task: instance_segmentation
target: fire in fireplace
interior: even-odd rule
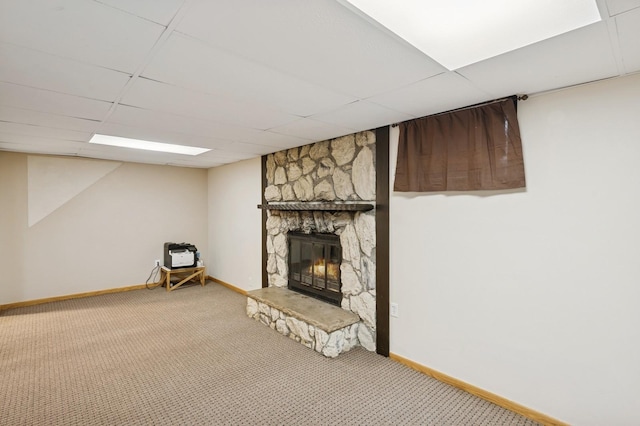
[[[340,274],[340,267],[342,256],[339,236],[329,234],[313,234],[289,233],[289,273],[288,288],[297,291],[339,306],[342,298]]]

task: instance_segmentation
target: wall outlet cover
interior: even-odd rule
[[[390,315],[397,318],[399,315],[398,304],[396,303],[390,303]]]

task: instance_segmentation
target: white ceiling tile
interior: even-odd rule
[[[107,152],[88,151],[84,151],[76,154],[76,156],[80,157],[96,159],[118,161],[122,161],[126,162],[159,165],[168,165],[167,159],[162,158],[144,157],[133,157],[129,158],[121,153]]]
[[[299,146],[308,143],[308,139],[274,133],[266,131],[226,124],[217,123],[202,119],[182,116],[164,112],[132,107],[123,105],[119,105],[106,123],[117,123],[135,127],[150,128],[160,131],[187,134],[196,137],[215,138],[215,139],[267,145],[277,147]]]
[[[124,73],[95,66],[21,47],[5,43],[0,43],[0,55],[3,59],[3,63],[0,69],[0,81],[8,82],[17,84],[100,100],[114,101],[129,80],[130,75]]]
[[[37,148],[44,152],[59,153],[63,150],[67,153],[76,151],[87,143],[83,142],[58,139],[46,137],[21,134],[0,130],[0,142],[4,143],[25,145],[33,148]]]
[[[272,153],[280,149],[278,149],[271,146],[252,144],[238,142],[234,142],[224,149],[227,151],[238,153],[243,153],[250,154],[253,156],[257,156]]]
[[[355,101],[355,97],[341,94],[315,85],[221,49],[209,46],[198,40],[174,33],[161,48],[143,71],[142,76],[170,84],[216,95],[232,96],[242,100],[257,101],[299,116],[307,116]]]
[[[81,132],[93,133],[98,125],[100,121],[76,118],[57,115],[24,109],[0,106],[0,121],[3,121],[41,126],[55,128],[74,130]]]
[[[631,10],[636,8],[640,8],[640,0],[607,0],[607,5],[609,12],[610,16],[614,16]]]
[[[2,135],[0,135],[0,151],[23,152],[28,152],[28,145],[24,143],[12,142],[6,141],[2,139]]]
[[[28,142],[22,141],[18,143],[11,142],[11,143],[4,142],[0,134],[0,150],[36,154],[60,155],[69,156],[75,156],[78,152],[77,142],[58,141],[56,144],[39,144],[37,143],[33,144]]]
[[[367,99],[367,101],[379,104],[394,110],[401,111],[414,117],[422,117],[436,113],[450,110],[465,105],[470,105],[491,99],[491,95],[476,88],[471,82],[454,72],[448,72],[421,81],[402,88]]]
[[[340,126],[349,127],[357,131],[369,130],[378,127],[408,120],[414,118],[413,116],[386,108],[382,106],[366,101],[358,101],[337,109],[325,114],[318,114],[312,117],[315,120]]]
[[[11,13],[0,13],[0,40],[64,57],[113,69],[132,73],[142,62],[143,57],[149,52],[165,28],[159,25],[94,1],[78,0],[32,0],[30,1],[16,1],[11,3]]]
[[[626,73],[636,72],[640,70],[640,8],[615,17],[618,30],[619,41],[624,69]]]
[[[282,71],[323,87],[360,98],[364,98],[394,89],[445,71],[445,69],[413,47],[384,31],[371,31],[371,24],[334,0],[301,2],[282,0],[259,2],[244,0],[224,3],[201,0],[195,2],[178,26],[176,30],[229,50],[263,64],[270,64]]]
[[[459,74],[471,81],[478,88],[491,94],[493,98],[518,94],[534,93],[568,86],[609,77],[617,74],[617,66],[612,52],[606,22],[600,22],[487,60],[456,70]]]
[[[346,135],[355,132],[355,129],[319,121],[308,118],[303,118],[296,121],[277,127],[270,129],[270,132],[286,135],[304,138],[309,138],[309,140],[315,142]]]
[[[75,96],[6,83],[0,82],[0,105],[37,111],[63,116],[85,119],[101,120],[105,117],[112,103]]]
[[[9,122],[0,121],[0,132],[5,133],[10,133],[20,135],[33,136],[52,139],[57,139],[74,141],[85,142],[89,140],[91,136],[91,133],[42,126]]]
[[[214,161],[225,163],[225,164],[238,161],[257,157],[252,153],[223,150],[215,150],[215,149],[199,155],[198,158]]]
[[[227,163],[213,162],[209,160],[193,159],[186,160],[178,160],[165,164],[168,166],[195,168],[201,169],[204,168],[209,168],[213,167],[220,166]]]
[[[94,0],[99,2],[134,15],[157,23],[166,26],[168,25],[184,2],[184,0],[137,0],[133,1],[129,0]]]
[[[288,123],[296,119],[297,117],[267,106],[255,103],[242,101],[232,96],[216,96],[145,79],[137,79],[122,99],[122,104],[166,112],[189,117],[256,129],[267,129]]]
[[[107,121],[109,123],[115,123],[133,126],[146,127],[154,128],[158,130],[180,133],[202,135],[207,135],[215,132],[220,125],[206,120],[183,116],[161,111],[123,105],[118,105]]]
[[[300,146],[307,144],[314,141],[305,137],[301,137],[290,135],[285,135],[266,130],[261,132],[245,142],[269,146],[277,148],[288,148]]]

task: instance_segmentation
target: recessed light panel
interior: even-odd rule
[[[88,143],[90,143],[137,149],[163,152],[190,155],[198,155],[211,150],[209,149],[179,145],[155,142],[133,139],[98,134],[95,134]]]
[[[579,28],[602,20],[595,0],[436,0],[340,0],[351,4],[450,70],[454,70]]]

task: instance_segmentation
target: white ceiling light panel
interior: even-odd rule
[[[601,17],[595,0],[487,0],[483,1],[471,0],[402,0],[391,2],[387,0],[341,0],[349,3],[405,40],[450,70],[454,70],[573,30],[600,21]]]
[[[211,149],[163,143],[133,139],[112,136],[99,134],[95,134],[89,142],[95,144],[105,145],[128,148],[162,152],[189,155],[198,155],[211,150]]]

